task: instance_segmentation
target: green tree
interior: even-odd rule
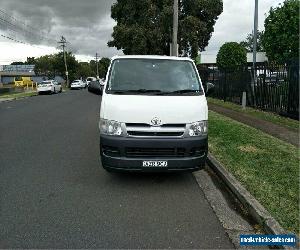
[[[111,17],[118,22],[114,28],[112,36],[113,40],[108,42],[108,46],[123,50],[123,54],[148,54],[169,55],[169,45],[171,41],[172,33],[173,0],[134,0],[130,1],[124,0],[119,0],[111,7]],[[179,34],[178,39],[180,55],[186,55],[195,58],[199,51],[203,51],[208,44],[208,42],[214,29],[214,25],[218,17],[223,12],[223,4],[222,0],[179,0]]]
[[[94,72],[91,67],[89,63],[87,62],[79,62],[78,64],[77,75],[76,73],[76,78],[87,78],[89,76],[93,76],[94,74]]]
[[[48,78],[52,78],[57,75],[63,76],[65,79],[65,67],[63,54],[61,51],[60,53],[49,55],[42,56],[38,58],[35,59],[35,73],[39,75],[44,75],[50,77]],[[66,54],[67,62],[68,66],[69,78],[71,81],[75,79],[78,75],[77,73],[78,67],[78,63],[74,55],[70,52]]]
[[[47,55],[34,59],[35,65],[35,73],[38,75],[44,75],[50,78],[59,75],[65,78],[65,67],[63,53],[61,52],[55,54]],[[78,62],[72,52],[66,53],[67,62],[68,66],[69,78],[72,82],[74,79],[85,78],[89,76],[96,76],[96,63],[93,59],[89,62]],[[110,63],[110,59],[103,57],[99,62],[99,74],[101,78],[105,78],[107,70]]]
[[[35,58],[33,57],[27,57],[27,60],[24,62],[20,61],[12,62],[11,65],[34,65],[35,63]]]
[[[106,73],[110,63],[110,59],[105,57],[102,57],[98,62],[99,72],[99,76],[100,78],[104,78],[106,77]],[[97,68],[95,60],[91,60],[89,64],[90,64],[91,70],[92,68],[93,74],[90,76],[96,76],[96,72],[97,72],[96,68]]]
[[[30,65],[34,65],[35,63],[35,57],[27,57],[27,59],[25,63],[26,64]]]
[[[37,75],[44,75],[48,77],[53,77],[55,73],[54,70],[53,64],[54,60],[54,56],[52,55],[47,55],[39,57],[35,61],[35,68],[34,70]]]
[[[219,69],[233,71],[240,67],[247,64],[247,56],[246,49],[238,43],[234,42],[228,42],[224,44],[223,44],[220,49],[217,55],[217,65]]]
[[[299,0],[286,0],[283,4],[275,8],[271,8],[269,12],[268,16],[265,20],[265,32],[263,38],[263,45],[269,60],[271,61],[284,62],[292,58],[299,58]]]
[[[99,62],[99,77],[101,78],[105,78],[106,76],[107,71],[110,64],[110,59],[105,57],[103,57]]]
[[[96,61],[94,60],[90,60],[89,64],[92,71],[92,74],[89,76],[96,76],[97,72],[96,74],[97,70]]]
[[[72,52],[68,52],[67,54],[66,52],[66,59],[68,67],[69,79],[71,81],[72,81],[77,78],[78,62]],[[60,75],[64,77],[66,80],[65,71],[64,57],[62,52],[58,52],[60,53],[54,54],[54,60],[53,65],[55,73]]]
[[[253,33],[249,33],[251,34],[248,34],[245,40],[241,42],[240,41],[240,46],[241,45],[245,48],[247,52],[253,52],[253,50],[254,38]],[[258,31],[257,36],[257,52],[260,52],[264,51],[263,45],[262,43],[262,39],[264,32],[262,31]]]
[[[19,61],[15,61],[17,62],[13,62],[9,65],[24,65],[26,63]]]

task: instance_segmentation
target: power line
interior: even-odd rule
[[[23,22],[15,18],[4,10],[0,9],[0,29],[4,30],[8,30],[12,31],[17,34],[22,36],[27,40],[31,41],[33,37],[37,40],[41,41],[45,41],[45,40],[52,43],[56,43],[57,42],[53,39],[48,37],[44,32],[40,31],[36,32],[37,28],[31,26],[26,24]]]
[[[46,48],[40,47],[41,46],[31,44],[17,39],[9,36],[7,35],[1,34],[0,32],[0,36],[11,41],[13,41],[13,42],[22,44],[27,45],[32,47],[37,48],[44,50]]]
[[[24,32],[36,37],[37,38],[50,40],[55,41],[54,39],[50,38],[43,32],[42,31],[36,32],[37,28],[32,26],[28,25],[22,21],[19,20],[14,17],[3,10],[0,9],[0,16],[3,24],[4,21],[5,23],[5,24],[13,27],[19,31]]]

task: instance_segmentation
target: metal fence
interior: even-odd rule
[[[299,61],[294,60],[283,65],[273,64],[261,64],[256,66],[254,71],[252,67],[247,67],[241,68],[235,71],[220,71],[214,66],[202,66],[198,67],[199,72],[205,86],[207,82],[212,82],[215,86],[212,96],[213,97],[240,104],[242,103],[242,98],[243,92],[246,92],[247,100],[247,106],[249,106],[263,110],[277,113],[295,119],[299,119]]]

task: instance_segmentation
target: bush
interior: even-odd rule
[[[233,71],[237,69],[242,66],[246,65],[247,61],[247,53],[244,47],[239,44],[235,42],[228,42],[224,44],[223,44],[220,49],[217,55],[217,65],[220,70],[226,70]]]

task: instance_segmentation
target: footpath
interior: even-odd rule
[[[271,122],[260,119],[243,113],[227,108],[223,107],[219,105],[208,102],[208,106],[209,110],[216,112],[223,115],[250,126],[260,130],[266,133],[291,144],[299,147],[299,134],[300,133],[295,130],[275,124]]]

